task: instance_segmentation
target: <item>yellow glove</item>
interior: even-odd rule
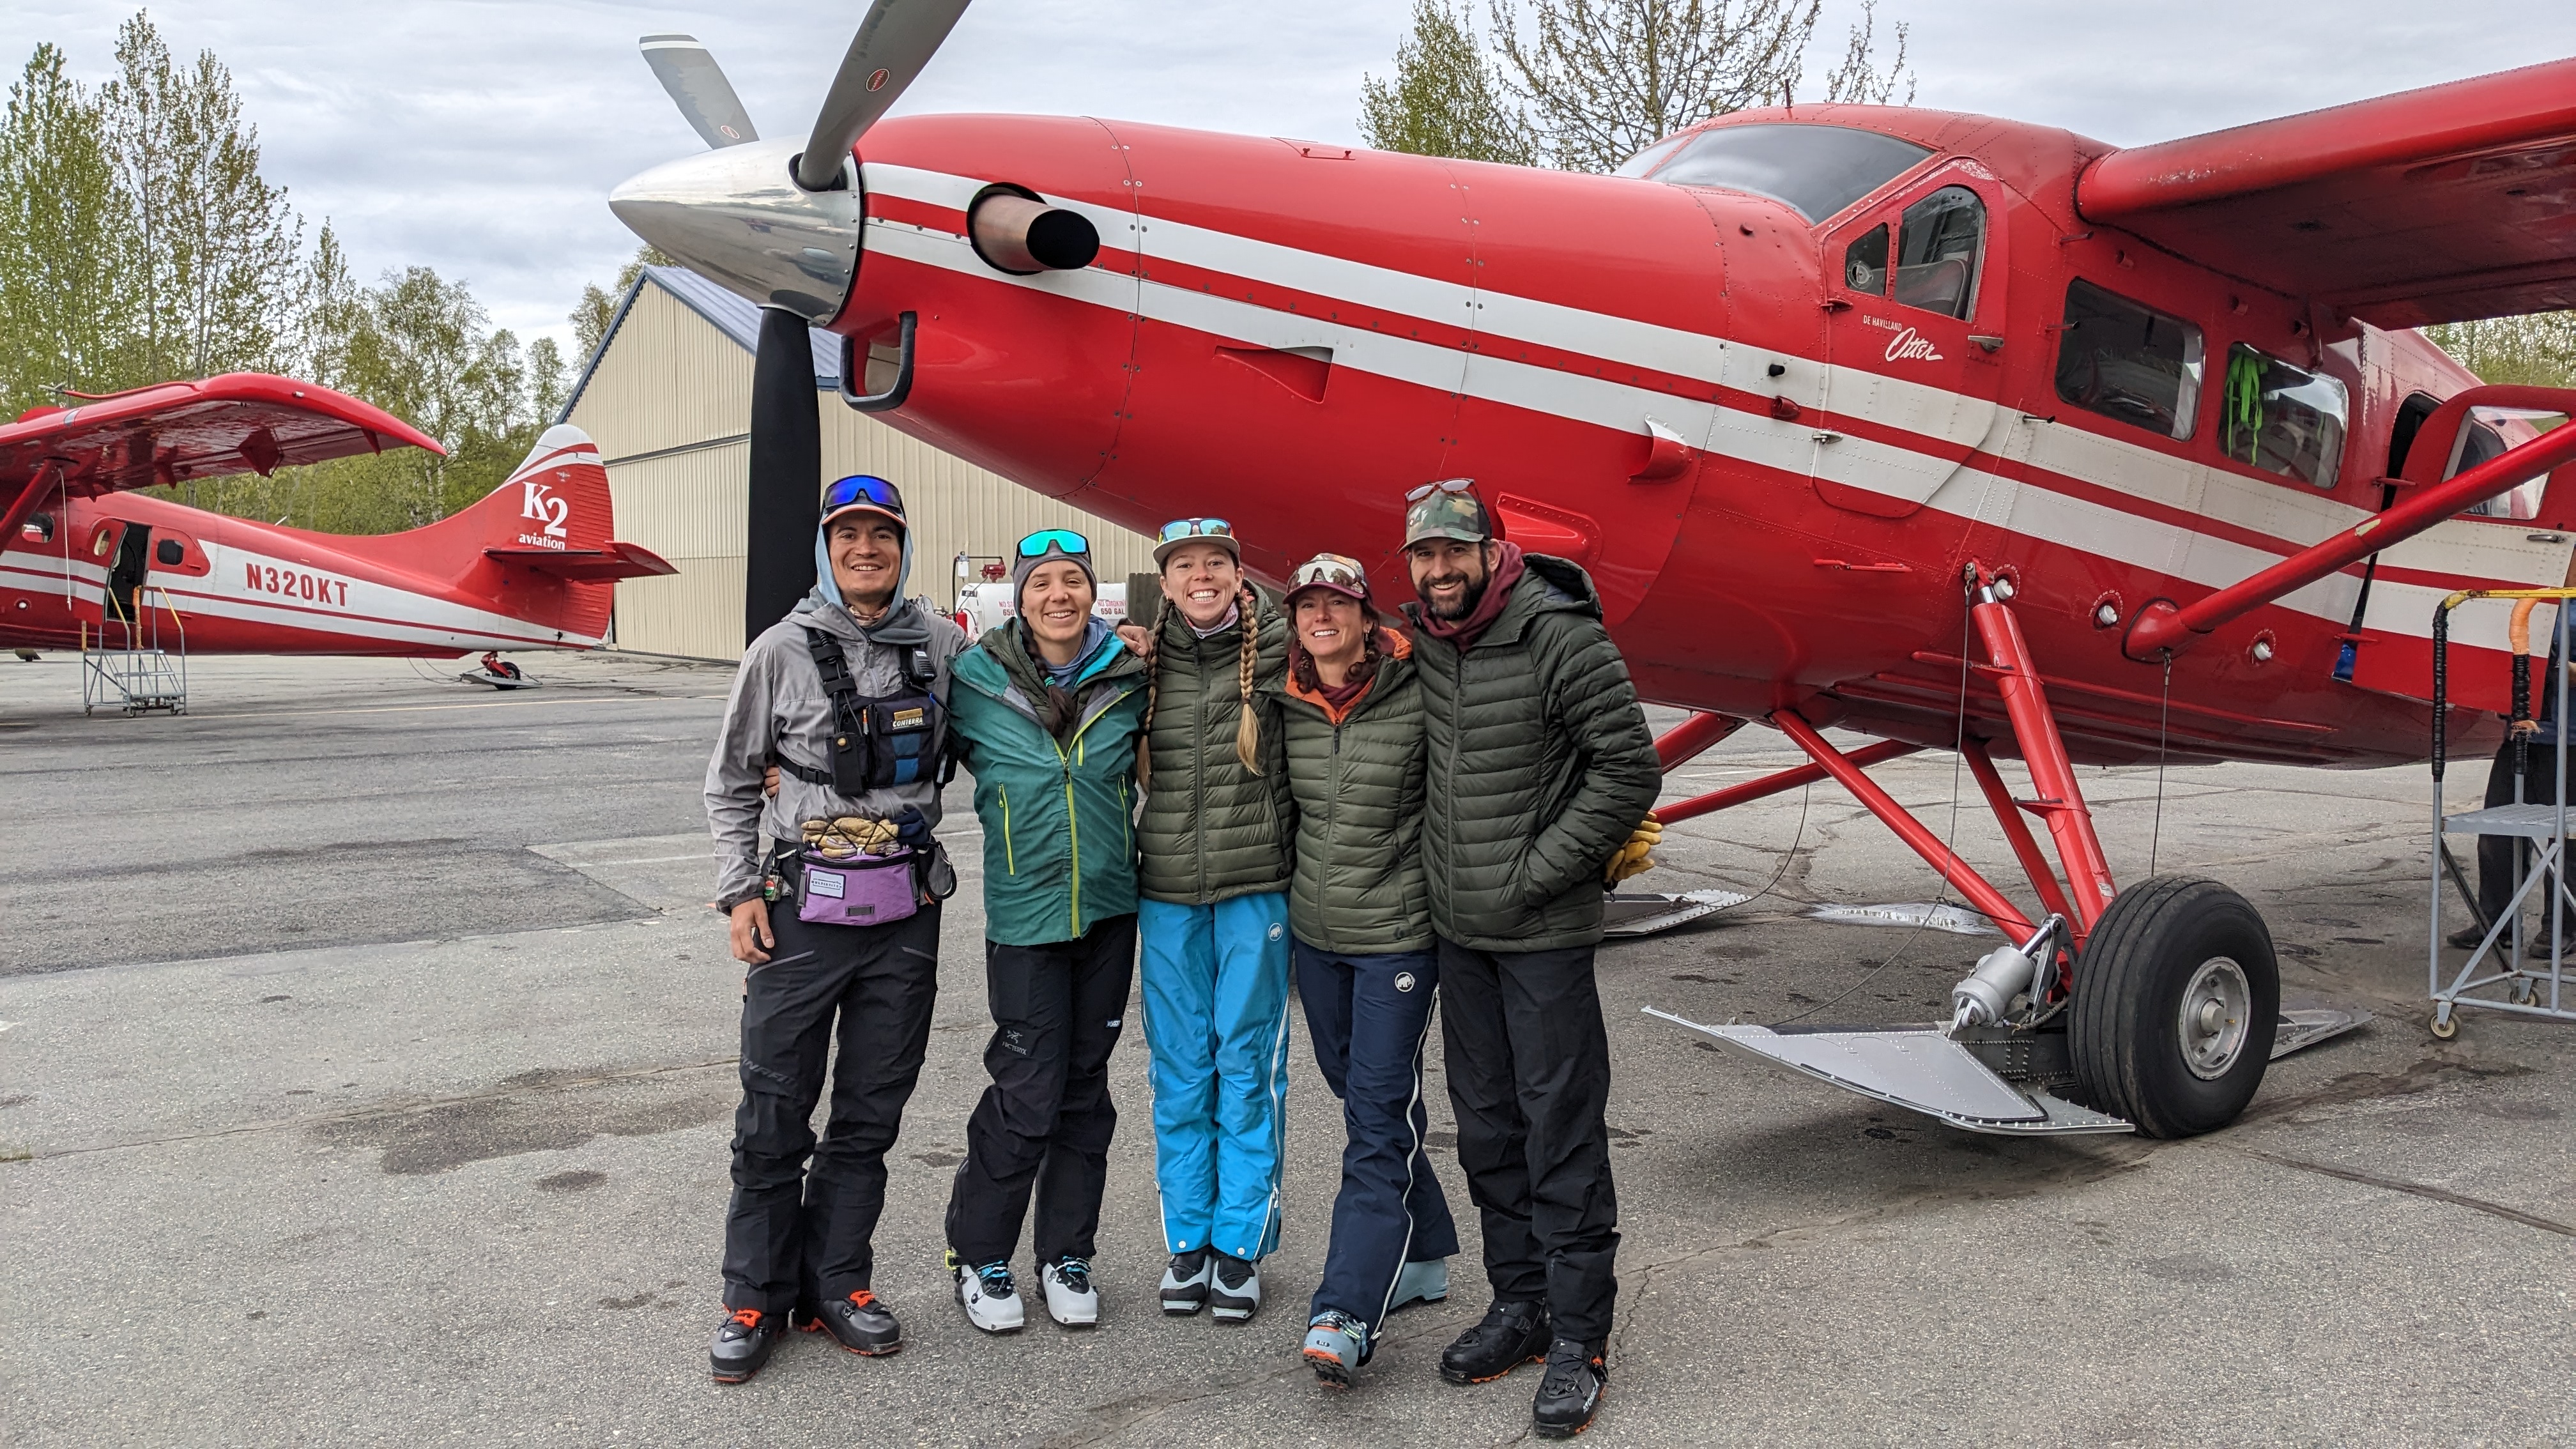
[[[1657,865],[1650,853],[1660,842],[1663,826],[1650,812],[1605,866],[1604,883],[1614,885]]]

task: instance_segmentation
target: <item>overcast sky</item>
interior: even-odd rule
[[[310,221],[336,224],[362,277],[416,262],[468,280],[501,325],[569,338],[563,317],[585,281],[607,279],[635,244],[603,202],[617,180],[699,145],[638,56],[635,37],[664,30],[694,33],[714,49],[765,136],[801,135],[865,5],[857,0],[692,6],[569,0],[192,0],[155,7],[153,17],[180,56],[210,47],[231,69],[264,145],[266,170]],[[2408,0],[2164,0],[2102,7],[2051,0],[1881,0],[1882,20],[1911,20],[1921,105],[2008,115],[2134,145],[2576,53],[2576,4]],[[1409,14],[1409,0],[980,0],[901,109],[1076,113],[1332,141],[1353,141],[1361,76],[1386,73]],[[63,45],[76,75],[96,81],[109,71],[115,29],[134,7],[91,0],[0,0],[0,51],[13,73],[39,40]],[[1829,0],[1811,75],[1821,75],[1858,0]]]

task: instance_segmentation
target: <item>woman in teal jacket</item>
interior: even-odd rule
[[[953,665],[950,729],[963,765],[975,775],[975,806],[983,828],[988,991],[996,1028],[984,1057],[993,1081],[972,1113],[947,1215],[949,1262],[969,1322],[988,1333],[1016,1332],[1025,1320],[1010,1265],[1034,1188],[1034,1243],[1048,1312],[1067,1328],[1092,1326],[1099,1310],[1089,1273],[1115,1116],[1105,1079],[1134,976],[1137,897],[1132,815],[1137,737],[1144,709],[1143,666],[1091,612],[1097,590],[1087,540],[1055,528],[1020,541],[1013,569],[1018,616],[992,631]]]

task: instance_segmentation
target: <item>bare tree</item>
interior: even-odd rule
[[[1524,104],[1550,163],[1567,169],[1605,172],[1674,130],[1732,111],[1793,100],[1805,71],[1807,51],[1821,17],[1821,0],[1533,0],[1525,21],[1514,0],[1491,0],[1493,32],[1510,92]],[[1827,76],[1827,99],[1887,101],[1901,86],[1910,101],[1914,85],[1904,62],[1908,27],[1896,25],[1897,55],[1883,72],[1874,61],[1874,0],[1863,0],[1862,23],[1853,27],[1843,61]]]
[[[1893,25],[1895,52],[1883,70],[1878,67],[1873,56],[1876,0],[1862,0],[1860,21],[1850,28],[1844,60],[1826,76],[1826,100],[1835,102],[1910,105],[1916,95],[1916,79],[1907,64],[1911,26],[1901,21]],[[1900,84],[1904,87],[1901,99],[1895,95]]]

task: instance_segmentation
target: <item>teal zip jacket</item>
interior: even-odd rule
[[[983,828],[986,936],[1001,944],[1026,946],[1076,940],[1099,921],[1138,910],[1133,822],[1135,757],[1144,704],[1142,661],[1111,636],[1086,659],[1073,688],[1079,719],[1068,741],[1060,743],[1040,721],[1043,672],[1028,652],[1015,619],[993,630],[955,661],[952,674],[951,729],[963,765],[975,778],[974,803]]]

